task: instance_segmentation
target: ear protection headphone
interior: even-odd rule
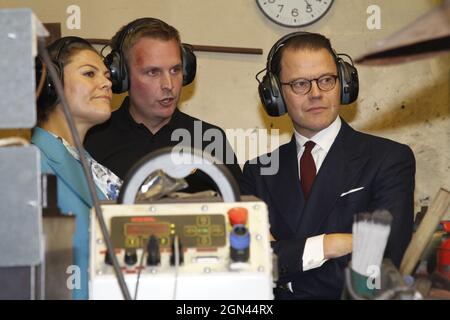
[[[165,23],[157,18],[142,18],[131,22],[121,31],[111,52],[105,57],[104,62],[110,71],[112,84],[112,91],[115,93],[123,93],[129,89],[129,77],[125,59],[123,52],[123,44],[126,38],[131,34],[137,31],[141,27],[148,23],[155,22]],[[182,44],[181,47],[182,60],[183,76],[183,86],[190,84],[194,80],[196,72],[196,57],[191,46],[187,44]]]
[[[74,43],[82,43],[86,44],[91,47],[93,46],[89,42],[84,39],[78,37],[72,36],[64,37],[57,40],[48,46],[47,49],[52,56],[52,52],[56,52],[56,55],[52,59],[52,63],[56,70],[60,80],[63,83],[64,66],[60,60],[60,56],[64,49]],[[46,72],[43,86],[37,101],[37,105],[44,108],[49,107],[54,105],[58,102],[58,98],[54,84],[48,72]],[[40,81],[45,68],[44,64],[38,55],[35,60],[35,65],[36,87]]]
[[[259,95],[266,112],[271,116],[280,116],[286,113],[287,110],[283,96],[280,81],[277,75],[273,73],[272,66],[272,61],[277,52],[287,43],[287,41],[295,37],[311,34],[307,32],[295,32],[287,35],[278,40],[271,49],[268,55],[266,68],[257,74],[256,78],[259,83],[258,88]],[[359,92],[359,86],[357,69],[355,68],[351,59],[347,54],[337,54],[333,49],[331,52],[336,62],[340,86],[340,104],[345,105],[350,104],[356,100]],[[262,81],[259,81],[258,76],[260,73],[266,71],[266,73],[263,77]],[[345,56],[349,58],[351,62],[351,64],[343,60],[340,56]]]

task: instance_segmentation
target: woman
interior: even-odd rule
[[[89,231],[90,212],[92,201],[76,148],[62,109],[62,105],[58,100],[52,81],[44,77],[45,83],[38,99],[38,126],[33,130],[32,141],[41,151],[41,168],[43,173],[50,173],[57,176],[57,190],[58,206],[63,213],[76,215],[76,230],[74,236],[74,264],[79,267],[68,281],[68,285],[73,287],[73,299],[88,299]],[[107,120],[111,114],[111,102],[112,96],[110,74],[96,50],[86,40],[76,37],[66,37],[58,40],[48,47],[49,54],[60,75],[64,87],[64,91],[80,140],[83,141],[86,133],[91,127]],[[120,179],[106,168],[95,161],[90,155],[86,153],[93,175],[98,196],[101,200],[108,199],[114,199],[118,196],[110,190],[118,190],[121,184]],[[41,80],[42,66],[37,60],[37,81]]]

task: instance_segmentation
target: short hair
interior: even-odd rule
[[[66,45],[59,45],[59,41],[65,41],[62,39],[58,39],[49,45],[47,48],[49,55],[52,61],[58,62],[62,69],[60,70],[62,83],[64,84],[63,78],[64,70],[65,66],[72,61],[72,57],[81,51],[88,50],[94,52],[100,56],[96,49],[91,45],[87,42],[76,41],[74,42],[70,42]],[[55,110],[57,103],[60,100],[58,99],[51,105],[45,103],[37,105],[37,120],[39,124],[48,120],[50,114]]]
[[[286,49],[303,50],[301,49],[314,50],[327,49],[335,61],[335,55],[333,50],[329,39],[322,35],[317,33],[307,33],[301,34],[288,39],[277,51],[274,55],[271,62],[271,71],[279,78],[281,71],[281,61],[283,53]]]
[[[179,44],[180,50],[180,56],[182,56],[181,49],[181,42],[178,30],[161,20],[154,18],[141,18],[133,21],[124,26],[121,27],[111,40],[111,48],[117,51],[121,50],[124,57],[128,65],[130,49],[142,38],[149,38],[167,41],[174,40]]]

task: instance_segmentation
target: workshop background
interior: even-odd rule
[[[318,21],[304,28],[288,28],[275,24],[264,15],[254,0],[107,0],[0,0],[0,8],[29,7],[43,23],[61,23],[62,36],[73,35],[88,38],[108,39],[123,25],[136,18],[146,16],[162,19],[179,30],[183,42],[199,45],[252,48],[262,48],[263,55],[204,52],[196,52],[198,67],[195,82],[184,88],[180,109],[189,114],[220,126],[225,129],[280,129],[279,144],[289,141],[292,132],[292,126],[288,117],[272,118],[266,115],[259,100],[255,74],[265,67],[267,54],[274,42],[285,34],[300,30],[323,33],[330,38],[337,52],[344,52],[355,58],[365,53],[379,41],[398,31],[444,1],[432,0],[335,0],[329,11]],[[357,65],[360,78],[360,92],[358,100],[351,105],[342,107],[341,114],[355,129],[392,139],[408,145],[413,149],[417,163],[415,206],[416,213],[433,198],[440,187],[450,189],[450,55],[441,56],[392,66],[377,67]],[[379,7],[380,28],[370,29],[367,21],[373,18],[373,11],[367,10],[374,5]],[[67,27],[73,27],[73,5],[79,8],[79,25],[74,30]],[[241,164],[250,156],[237,150],[236,141],[230,141],[234,146]],[[17,131],[0,130],[0,137],[11,135]],[[118,107],[123,97],[115,96],[114,107]],[[29,137],[29,130],[23,130],[19,134]],[[267,146],[274,149],[278,144]]]

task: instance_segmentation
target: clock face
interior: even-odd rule
[[[288,27],[299,27],[311,24],[320,19],[328,11],[334,0],[256,0],[258,6],[269,19],[280,25]]]

